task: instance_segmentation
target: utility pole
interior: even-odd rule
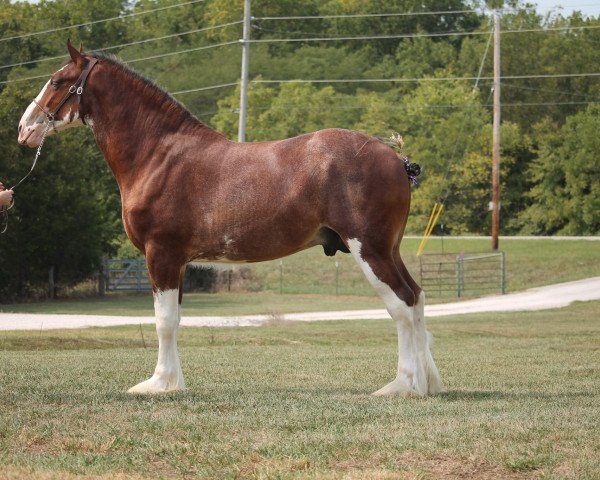
[[[251,0],[244,0],[243,38],[239,41],[242,45],[241,85],[239,117],[238,136],[238,142],[245,142],[246,136],[247,97],[247,93],[249,74],[250,35],[251,21]]]
[[[500,198],[499,194],[500,184],[500,128],[501,116],[500,93],[500,18],[498,11],[494,11],[494,57],[493,104],[493,147],[492,158],[493,162],[492,171],[492,250],[498,250],[499,244],[498,240],[500,225]]]

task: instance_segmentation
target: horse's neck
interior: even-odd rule
[[[152,152],[171,135],[189,135],[194,142],[198,142],[196,150],[201,149],[208,143],[226,140],[222,136],[205,125],[180,111],[178,105],[170,105],[160,102],[160,97],[153,94],[151,87],[141,88],[137,85],[127,85],[135,82],[120,73],[125,79],[112,79],[104,84],[111,87],[101,92],[96,86],[94,102],[89,113],[89,123],[94,133],[97,142],[122,191],[126,190],[137,178],[140,170],[150,167],[149,163],[164,161]]]

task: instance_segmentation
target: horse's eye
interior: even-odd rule
[[[58,89],[60,85],[60,81],[54,80],[53,81],[52,79],[51,84],[54,89]]]

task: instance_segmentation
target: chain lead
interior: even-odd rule
[[[28,178],[35,168],[37,163],[38,158],[40,157],[43,145],[46,137],[50,129],[54,124],[54,118],[52,114],[47,114],[47,122],[39,145],[38,146],[31,169],[19,182],[9,189],[14,191],[14,189],[20,185],[24,180]],[[0,234],[6,233],[8,226],[8,211],[13,208],[15,201],[13,197],[11,204],[7,207],[0,207]]]

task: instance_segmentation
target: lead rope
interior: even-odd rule
[[[32,166],[28,173],[12,187],[8,190],[13,190],[20,185],[28,178],[35,168],[39,157],[40,157],[43,145],[46,137],[50,129],[54,124],[54,118],[52,114],[47,114],[47,122],[35,155]],[[15,201],[13,197],[11,204],[7,208],[6,206],[0,207],[0,223],[1,227],[0,234],[4,234],[7,230],[8,226],[8,211],[13,208]]]

